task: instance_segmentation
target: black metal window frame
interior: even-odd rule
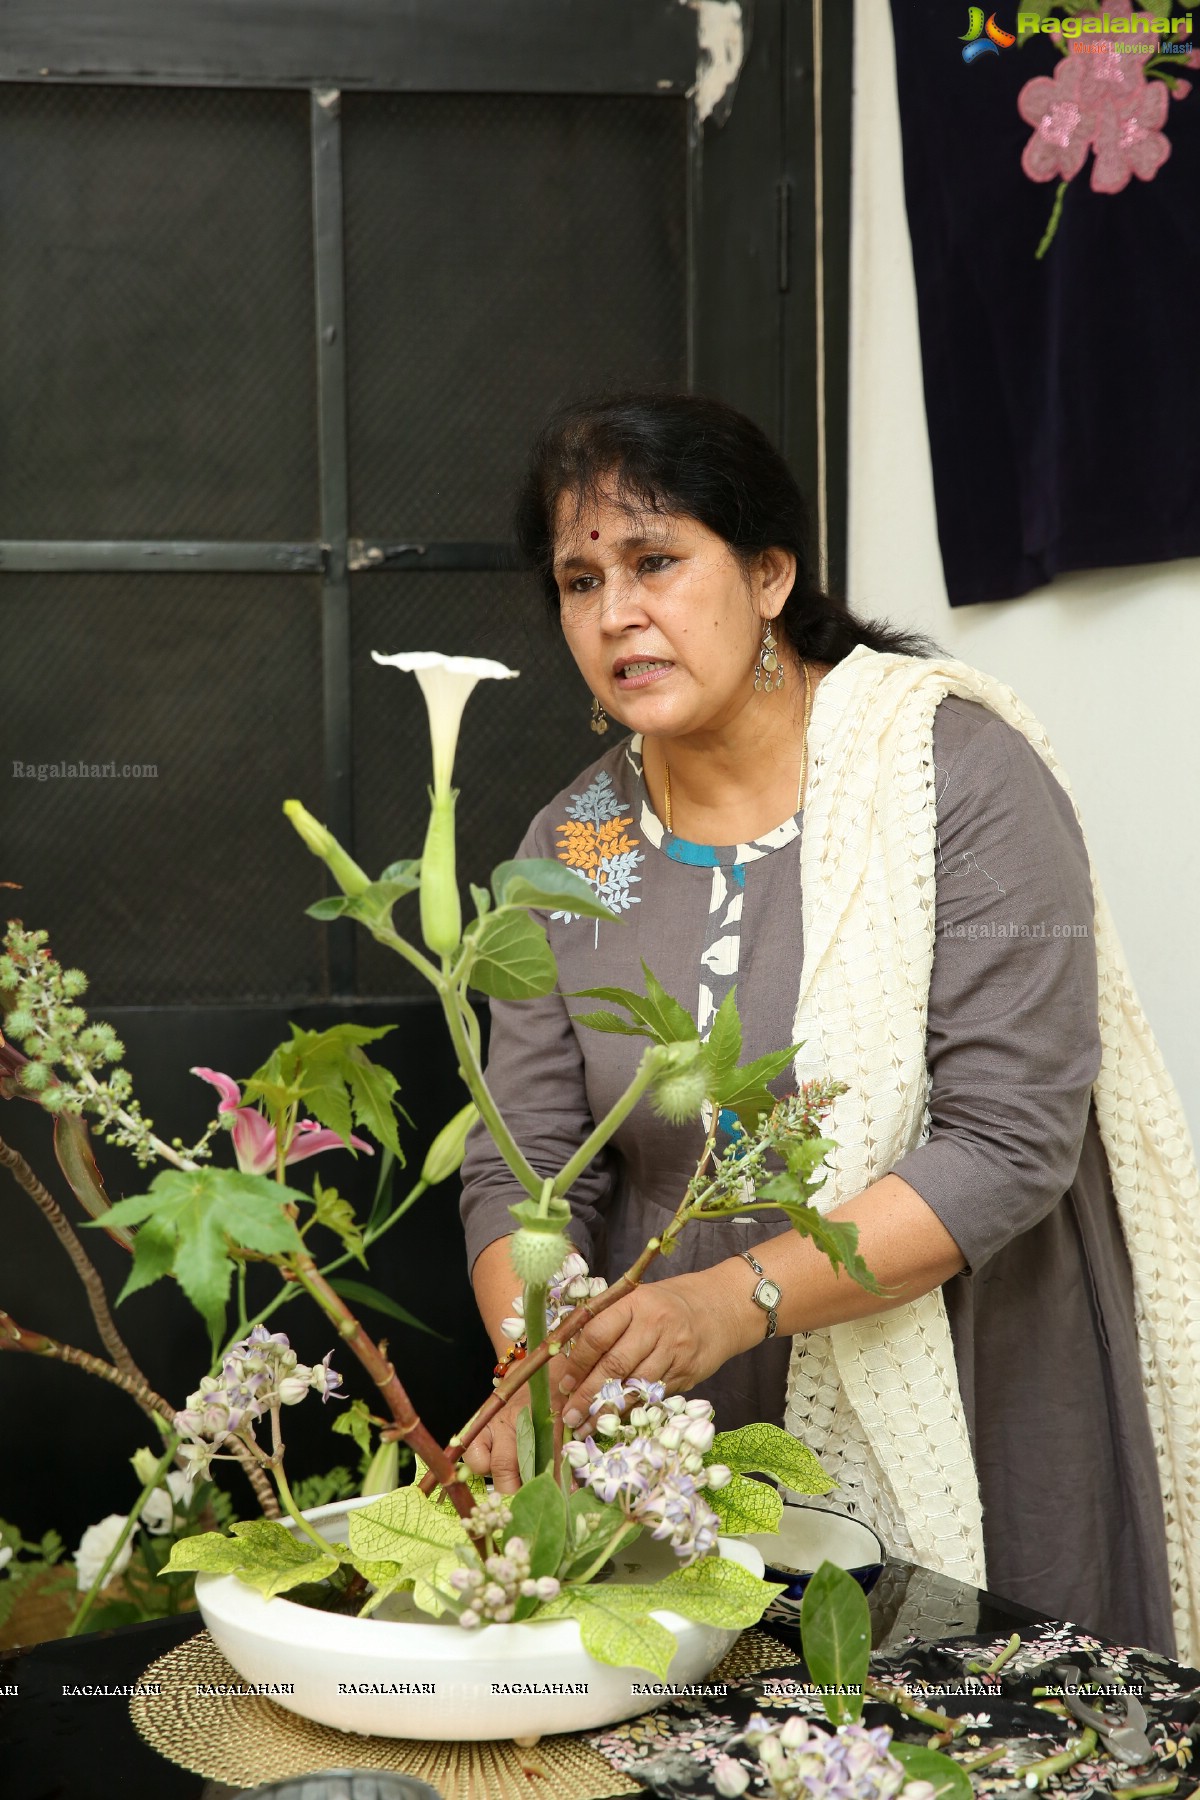
[[[813,503],[823,572],[836,588],[844,585],[846,524],[852,0],[747,0],[733,9],[746,47],[736,85],[705,121],[696,99],[704,60],[696,10],[685,0],[389,0],[352,0],[307,14],[294,0],[263,0],[245,12],[206,0],[112,0],[94,12],[54,0],[6,0],[0,45],[0,82],[284,88],[309,92],[319,456],[319,541],[305,542],[0,540],[0,572],[89,571],[319,573],[322,579],[323,752],[325,817],[342,841],[353,843],[350,576],[382,570],[502,570],[514,567],[512,549],[504,543],[379,541],[350,538],[341,119],[342,93],[477,93],[684,97],[688,100],[687,385],[726,399],[759,419],[783,450]],[[328,933],[328,987],[336,998],[355,994],[355,939],[349,927]]]

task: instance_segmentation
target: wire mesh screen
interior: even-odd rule
[[[281,814],[282,800],[294,794],[320,809],[320,588],[314,579],[281,576],[72,574],[4,577],[0,600],[4,650],[0,738],[0,878],[20,883],[23,891],[4,896],[26,925],[47,927],[58,958],[90,973],[94,1001],[110,1004],[187,1004],[213,1000],[315,996],[321,991],[322,928],[302,915],[306,901],[319,891],[314,862]]]
[[[686,384],[686,108],[684,100],[473,95],[347,96],[343,110],[352,531],[363,537],[505,538],[512,486],[533,429],[552,405],[596,386]]]
[[[315,388],[307,94],[0,83],[0,393],[0,536],[20,538],[296,538],[316,535]]]
[[[374,664],[369,652],[429,649],[491,657],[521,671],[518,681],[483,681],[474,691],[465,712],[454,782],[462,790],[457,813],[460,881],[485,884],[495,864],[512,856],[534,814],[609,744],[591,732],[588,692],[555,629],[543,618],[532,577],[509,573],[371,574],[353,585],[355,834],[356,855],[372,875],[397,858],[420,855],[428,813],[426,790],[431,774],[426,710],[414,676]],[[359,993],[374,996],[428,992],[406,964],[359,934]],[[416,901],[402,901],[396,919],[417,931]],[[467,897],[464,917],[474,916]]]

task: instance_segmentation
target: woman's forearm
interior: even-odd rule
[[[477,1257],[472,1270],[471,1279],[480,1316],[498,1357],[510,1346],[510,1341],[500,1329],[500,1320],[514,1315],[514,1297],[521,1293],[521,1282],[513,1271],[509,1251],[509,1236],[492,1241]]]
[[[791,1229],[754,1247],[751,1253],[782,1292],[778,1313],[778,1333],[785,1336],[871,1316],[912,1300],[935,1289],[963,1269],[966,1262],[956,1242],[923,1198],[899,1176],[889,1174],[829,1213],[829,1219],[857,1224],[859,1253],[885,1293],[881,1297],[868,1292],[843,1271],[835,1271],[813,1243]],[[709,1283],[713,1305],[734,1322],[739,1350],[750,1349],[765,1337],[765,1315],[751,1300],[758,1278],[742,1257],[733,1257],[689,1279]]]

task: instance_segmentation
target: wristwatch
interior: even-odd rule
[[[753,1302],[767,1314],[766,1340],[776,1335],[778,1323],[777,1308],[783,1295],[777,1283],[765,1275],[765,1271],[749,1251],[744,1251],[740,1253],[760,1278],[751,1297]]]

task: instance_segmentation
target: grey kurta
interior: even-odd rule
[[[936,944],[929,1000],[927,1058],[932,1077],[932,1135],[894,1166],[955,1237],[968,1265],[944,1290],[981,1487],[989,1585],[996,1592],[1129,1643],[1174,1650],[1160,1493],[1138,1366],[1131,1275],[1090,1095],[1100,1060],[1091,892],[1085,849],[1068,799],[1022,736],[982,706],[952,695],[938,705],[934,729],[938,832]],[[645,1042],[574,1027],[570,1017],[595,1003],[563,1000],[562,992],[608,983],[642,990],[641,959],[705,1026],[727,989],[736,983],[746,1059],[790,1042],[802,957],[799,851],[802,813],[748,846],[700,847],[662,831],[648,806],[635,739],[618,742],[536,817],[517,854],[561,859],[598,882],[621,922],[548,916],[562,993],[519,1005],[493,1002],[488,1084],[535,1169],[557,1171],[630,1080]],[[664,1124],[644,1099],[572,1190],[573,1236],[594,1270],[615,1279],[675,1209],[701,1149],[701,1127]],[[782,1417],[791,1340],[778,1338],[732,1360],[698,1391],[715,1402],[719,1427]],[[485,1134],[474,1132],[463,1169],[468,1260],[510,1229],[514,1182]],[[752,1221],[689,1226],[673,1259],[653,1266],[651,1279],[706,1267],[774,1235],[773,1214]],[[795,1085],[787,1075],[773,1085],[781,1096]]]

